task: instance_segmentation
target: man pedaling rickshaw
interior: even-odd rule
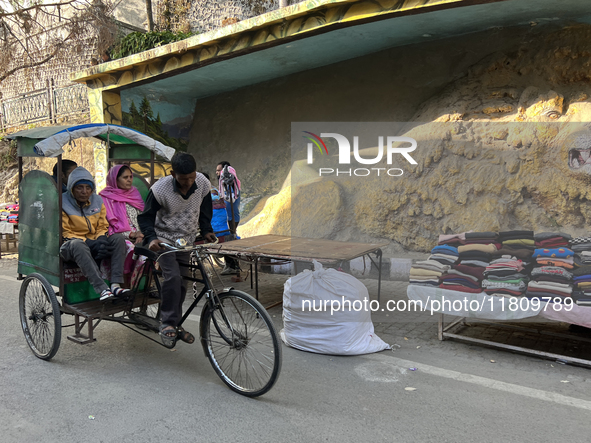
[[[151,188],[147,197],[144,212],[138,216],[138,222],[144,237],[144,243],[151,251],[158,252],[166,251],[161,244],[166,243],[174,244],[176,240],[183,239],[189,244],[193,244],[199,233],[209,242],[216,242],[216,237],[211,226],[212,212],[212,201],[209,180],[202,174],[196,172],[196,161],[190,153],[176,152],[171,160],[172,171],[170,176],[159,179]],[[182,316],[182,305],[186,295],[186,283],[181,276],[190,274],[189,268],[190,252],[183,251],[172,254],[163,254],[158,260],[164,279],[162,284],[161,319],[160,335],[164,343],[172,343],[178,338],[187,343],[192,343],[196,340],[193,335],[179,326]]]
[[[124,263],[126,255],[126,245],[122,234],[107,235],[109,226],[106,216],[106,209],[101,197],[95,193],[96,186],[93,178],[89,171],[82,167],[78,167],[70,173],[68,178],[67,191],[63,193],[62,204],[62,226],[64,242],[60,249],[60,254],[65,261],[74,261],[80,268],[83,275],[87,277],[94,289],[100,296],[100,300],[105,300],[115,296],[125,295],[130,290],[121,288],[121,284],[124,280]],[[111,266],[110,287],[106,284],[101,275],[97,261],[111,258]]]

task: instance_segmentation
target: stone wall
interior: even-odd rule
[[[166,27],[163,21],[164,11],[168,8],[172,13],[171,21],[174,29],[202,33],[244,20],[248,18],[260,15],[278,8],[280,0],[199,0],[195,1],[181,0],[160,0],[155,3],[155,19],[162,29]]]
[[[95,29],[87,29],[86,34],[82,41],[78,41],[69,46],[67,55],[52,60],[38,67],[20,70],[0,83],[0,98],[5,100],[28,92],[44,88],[51,82],[57,87],[71,85],[70,74],[89,67],[93,58],[100,62],[101,58],[97,48],[97,34]],[[146,17],[145,8],[145,2],[141,0],[128,0],[115,8],[114,14],[120,34],[125,35],[140,28]],[[48,25],[55,26],[56,22]]]

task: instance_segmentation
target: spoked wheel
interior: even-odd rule
[[[153,303],[136,308],[137,312],[140,312],[148,317],[153,318],[158,320],[160,316],[160,309],[161,303],[159,302],[157,303]],[[153,284],[149,291],[149,299],[160,299],[160,294],[156,286]]]
[[[143,330],[152,330],[157,331],[160,323],[160,312],[161,302],[147,304],[146,300],[160,299],[160,294],[154,283],[145,296],[145,299],[140,306],[133,308],[129,315],[130,318],[137,321],[136,327]]]
[[[55,292],[44,276],[34,273],[26,277],[21,286],[19,298],[19,306],[21,323],[26,340],[33,353],[40,359],[49,360],[56,354],[59,348],[61,337],[61,318],[60,307]]]
[[[241,291],[231,290],[218,295],[221,307],[213,310],[207,303],[202,313],[200,329],[202,343],[205,352],[219,377],[235,392],[250,397],[260,396],[271,389],[279,376],[282,361],[281,347],[277,333],[269,315],[261,304],[249,295]]]

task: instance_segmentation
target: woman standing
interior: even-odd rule
[[[240,195],[241,185],[234,168],[226,161],[221,161],[216,168],[216,174],[219,180],[219,197],[225,200],[228,223],[231,233],[235,239],[237,227],[240,221],[239,207],[240,203]],[[226,265],[221,274],[223,275],[240,274],[240,269],[238,261],[231,257],[225,257]]]

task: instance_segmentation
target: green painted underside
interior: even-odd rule
[[[541,26],[547,24],[567,26],[574,23],[591,23],[591,0],[507,0],[479,5],[465,6],[401,16],[333,30],[326,24],[327,32],[315,34],[294,40],[279,38],[275,46],[227,59],[214,57],[214,62],[190,71],[162,79],[155,78],[153,82],[135,86],[131,83],[121,92],[131,99],[140,100],[144,97],[163,99],[169,103],[180,104],[262,82],[373,53],[394,47],[416,44],[465,35],[493,28],[517,26],[529,26],[533,22]]]

